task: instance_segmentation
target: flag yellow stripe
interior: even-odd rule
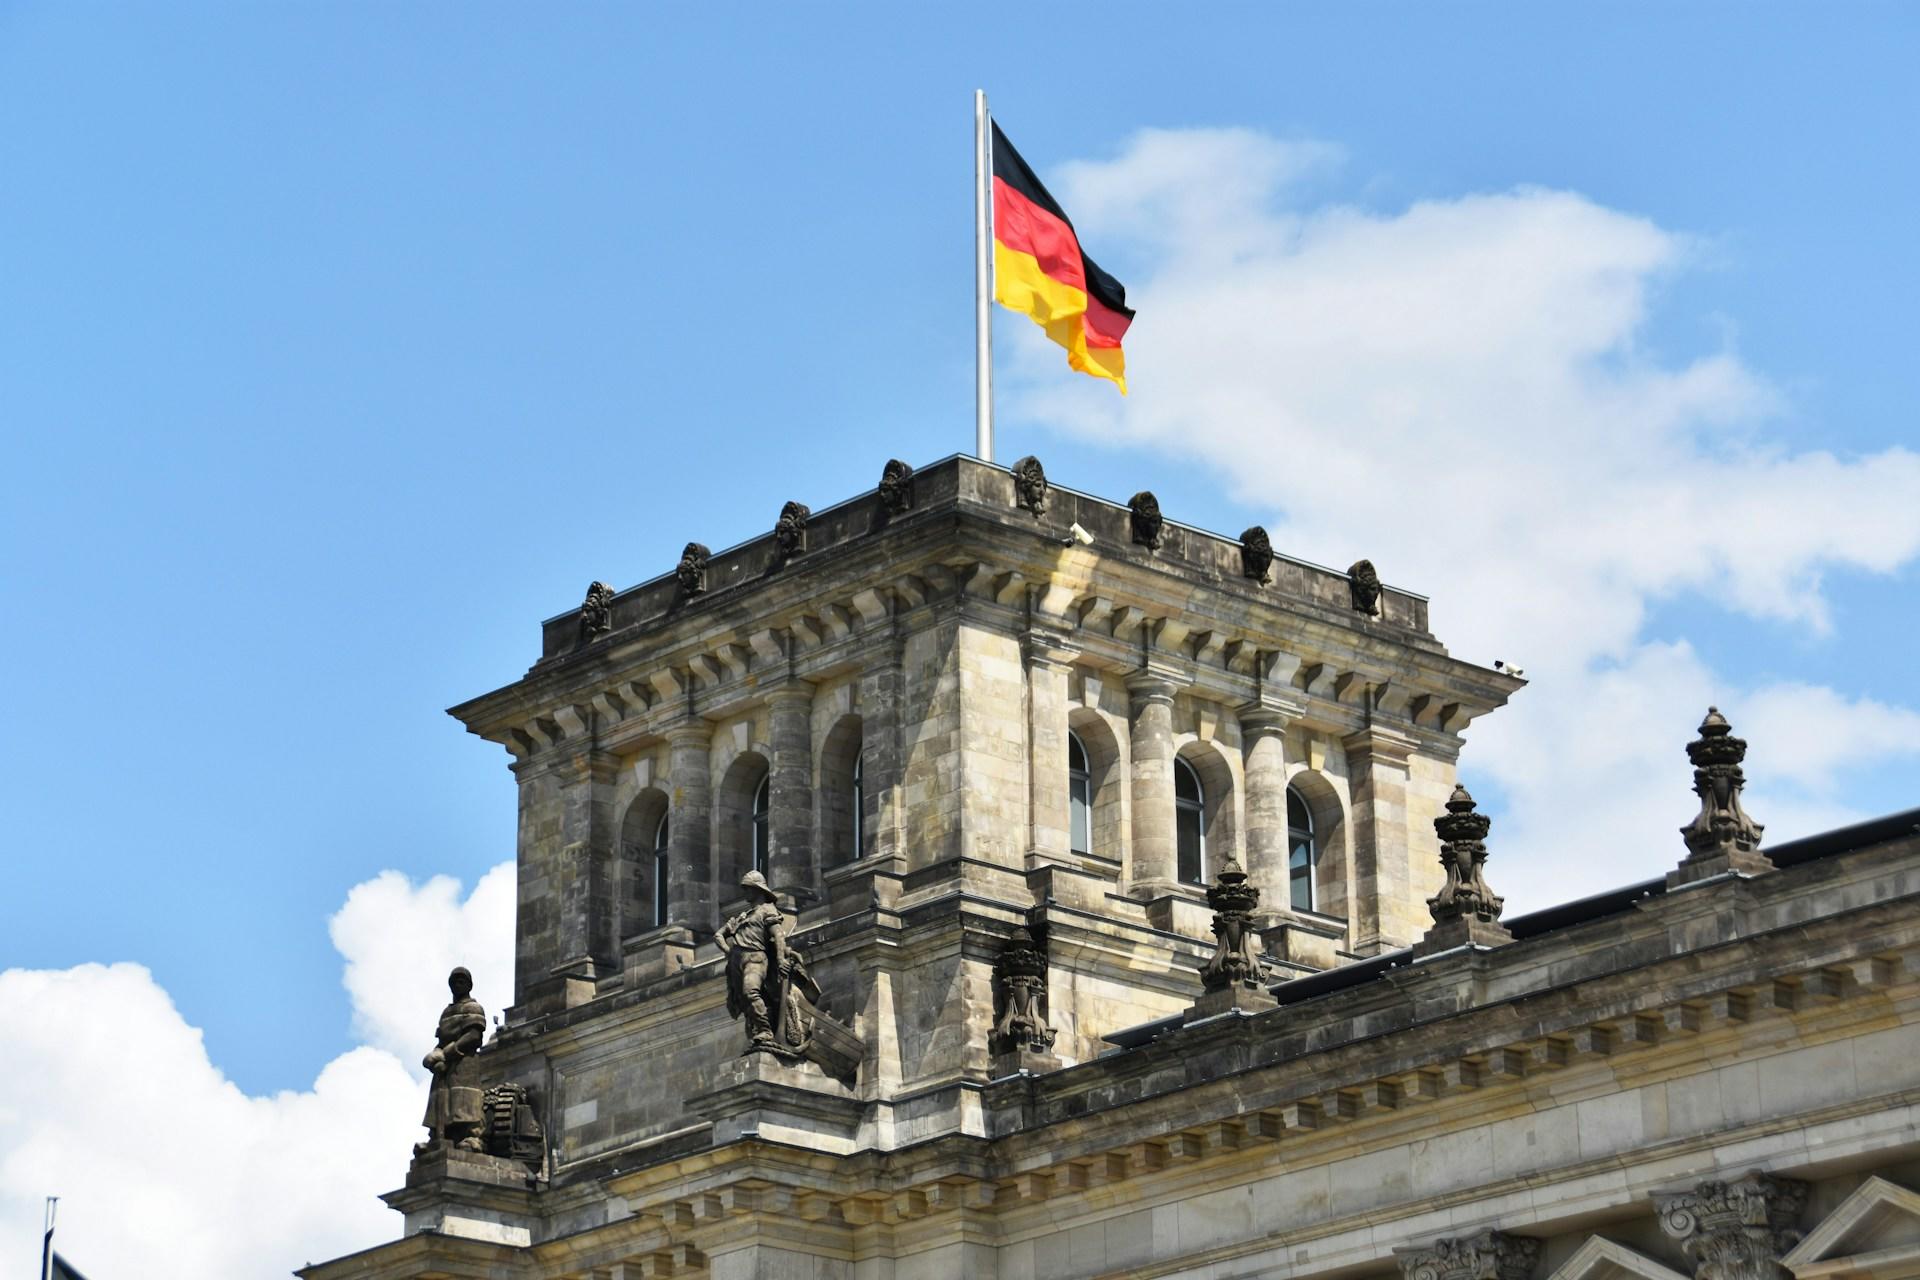
[[[1114,382],[1125,395],[1124,358],[1120,347],[1088,349],[1082,319],[1088,305],[1086,292],[1048,276],[1034,256],[996,241],[994,245],[995,300],[1017,313],[1027,315],[1044,328],[1050,338],[1067,350],[1070,368]]]

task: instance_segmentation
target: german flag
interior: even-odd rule
[[[992,135],[992,171],[995,299],[1009,309],[1029,316],[1067,351],[1071,368],[1113,381],[1125,395],[1123,337],[1135,313],[1126,305],[1124,287],[1083,252],[1069,218],[995,123]]]

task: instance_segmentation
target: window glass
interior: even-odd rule
[[[1071,851],[1084,854],[1091,852],[1092,781],[1086,751],[1078,736],[1070,733],[1068,739],[1070,828],[1069,833]]]
[[[663,927],[668,921],[668,890],[669,841],[670,831],[668,814],[663,814],[657,826],[654,840],[652,902],[653,928]]]
[[[1292,907],[1303,910],[1314,910],[1315,885],[1314,880],[1319,853],[1310,810],[1296,791],[1289,787],[1287,794],[1289,825],[1289,894]]]
[[[764,875],[768,867],[770,778],[763,778],[753,797],[752,806],[752,868]]]
[[[1206,884],[1205,827],[1204,794],[1197,774],[1187,762],[1176,758],[1174,763],[1175,783],[1177,875],[1183,882],[1198,884]]]

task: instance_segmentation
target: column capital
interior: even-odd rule
[[[1778,1259],[1798,1236],[1793,1227],[1808,1197],[1808,1184],[1754,1170],[1733,1181],[1702,1181],[1690,1191],[1653,1195],[1664,1233],[1679,1242],[1700,1280],[1785,1280],[1790,1274]]]
[[[1542,1250],[1540,1240],[1487,1229],[1473,1236],[1441,1238],[1424,1247],[1394,1249],[1402,1273],[1406,1280],[1525,1280]]]
[[[666,730],[663,736],[671,746],[691,745],[703,746],[711,744],[713,732],[713,725],[704,719],[691,718]]]
[[[763,697],[770,706],[804,701],[810,706],[815,693],[815,687],[812,682],[797,678],[786,678],[777,684],[763,687]]]
[[[1080,650],[1067,642],[1066,637],[1060,633],[1037,629],[1026,631],[1022,637],[1023,654],[1031,666],[1067,666],[1079,655]]]
[[[1184,673],[1167,666],[1152,664],[1128,674],[1125,685],[1136,701],[1170,703],[1178,689],[1191,683],[1191,679]]]
[[[1418,740],[1410,735],[1384,725],[1372,724],[1345,736],[1341,741],[1349,755],[1370,758],[1404,765],[1419,745]]]
[[[597,746],[586,746],[569,759],[569,763],[580,777],[603,783],[612,781],[619,771],[619,761],[612,752]]]
[[[1282,733],[1305,715],[1308,706],[1304,698],[1263,692],[1262,696],[1236,707],[1236,711],[1243,734],[1251,737]]]

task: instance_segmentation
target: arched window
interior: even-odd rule
[[[654,928],[664,927],[668,919],[669,814],[662,813],[654,835],[653,866],[652,918]]]
[[[1302,910],[1315,910],[1315,879],[1320,853],[1311,811],[1297,791],[1290,787],[1286,790],[1289,834],[1289,889],[1291,907]]]
[[[1068,737],[1069,827],[1070,850],[1075,853],[1088,854],[1092,852],[1093,779],[1087,752],[1078,734],[1070,732]]]
[[[851,859],[857,861],[865,855],[868,846],[863,771],[863,754],[856,754],[851,781],[852,846]]]
[[[764,875],[768,870],[770,843],[769,821],[770,803],[770,774],[762,779],[753,795],[751,812],[752,830],[752,869]]]
[[[1177,874],[1181,881],[1194,884],[1206,884],[1205,823],[1205,799],[1199,775],[1186,760],[1177,757],[1174,762]]]

